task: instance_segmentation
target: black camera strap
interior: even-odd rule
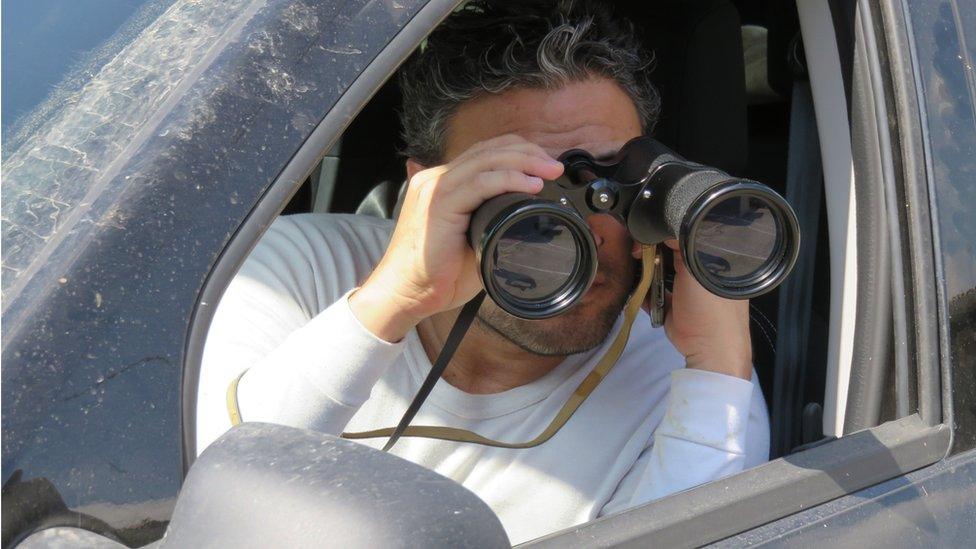
[[[486,292],[482,290],[478,295],[464,305],[449,334],[447,339],[429,373],[409,406],[383,448],[383,451],[389,451],[403,434],[442,375],[474,319],[481,304],[486,296]],[[343,433],[343,437],[351,438],[348,433]]]
[[[430,372],[402,417],[398,425],[393,429],[383,429],[378,431],[366,433],[342,433],[343,438],[371,438],[388,435],[390,437],[382,451],[388,451],[404,433],[446,368],[474,319],[481,304],[486,296],[486,292],[482,290],[471,300],[464,305],[450,332],[442,349],[432,367]],[[231,383],[226,394],[228,412],[232,426],[242,423],[237,396],[239,382],[246,371],[237,376]]]

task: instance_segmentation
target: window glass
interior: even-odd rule
[[[931,197],[937,208],[933,223],[938,230],[942,277],[949,320],[948,335],[953,373],[954,452],[976,446],[976,357],[973,343],[976,338],[976,221],[972,209],[976,201],[976,157],[972,154],[976,143],[976,116],[971,64],[976,56],[976,19],[959,13],[959,8],[948,2],[933,2],[923,5],[906,5],[911,18],[919,63],[918,68],[924,100],[923,106],[931,151]]]
[[[2,25],[2,78],[4,86],[2,97],[2,129],[4,137],[4,158],[12,145],[19,143],[16,134],[27,125],[33,127],[38,121],[29,122],[31,115],[46,99],[64,97],[73,88],[81,85],[120,50],[130,39],[156,17],[173,0],[80,0],[69,2],[54,0],[38,0],[30,2],[4,1]],[[52,102],[35,117],[42,118],[55,106]]]

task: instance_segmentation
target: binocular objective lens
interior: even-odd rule
[[[736,285],[737,280],[747,284],[770,265],[771,260],[775,259],[782,240],[780,225],[768,203],[754,196],[731,196],[719,202],[709,209],[699,223],[695,233],[695,252],[698,262],[710,275],[726,284]]]
[[[542,214],[523,218],[506,229],[499,239],[494,251],[494,266],[492,273],[496,286],[518,300],[533,302],[546,300],[562,290],[571,279],[577,266],[579,253],[576,240],[571,229],[561,220],[555,216]]]

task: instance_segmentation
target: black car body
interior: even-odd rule
[[[80,84],[56,93],[4,141],[3,160],[3,340],[2,391],[3,545],[11,545],[44,528],[72,525],[138,546],[162,537],[195,455],[194,413],[197,376],[206,327],[223,289],[257,239],[311,175],[319,174],[343,131],[412,50],[457,4],[456,0],[239,1],[217,3],[151,2],[137,14],[135,31],[118,35],[118,49],[79,75]],[[755,469],[545,538],[540,545],[676,545],[838,542],[896,546],[967,545],[976,528],[976,204],[976,6],[967,1],[798,2],[827,179],[833,174],[814,50],[813,19],[826,16],[833,32],[817,36],[817,48],[834,47],[857,199],[856,303],[852,305],[849,385],[840,439],[801,436],[805,382],[773,369],[771,381],[800,393],[794,400],[770,397],[776,459]],[[658,8],[670,14],[689,8],[658,1]]]

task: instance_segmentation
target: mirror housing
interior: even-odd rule
[[[236,426],[208,447],[191,467],[181,491],[170,525],[159,547],[322,547],[511,547],[499,519],[483,501],[456,482],[406,460],[357,443],[316,432],[272,424],[246,423]]]

